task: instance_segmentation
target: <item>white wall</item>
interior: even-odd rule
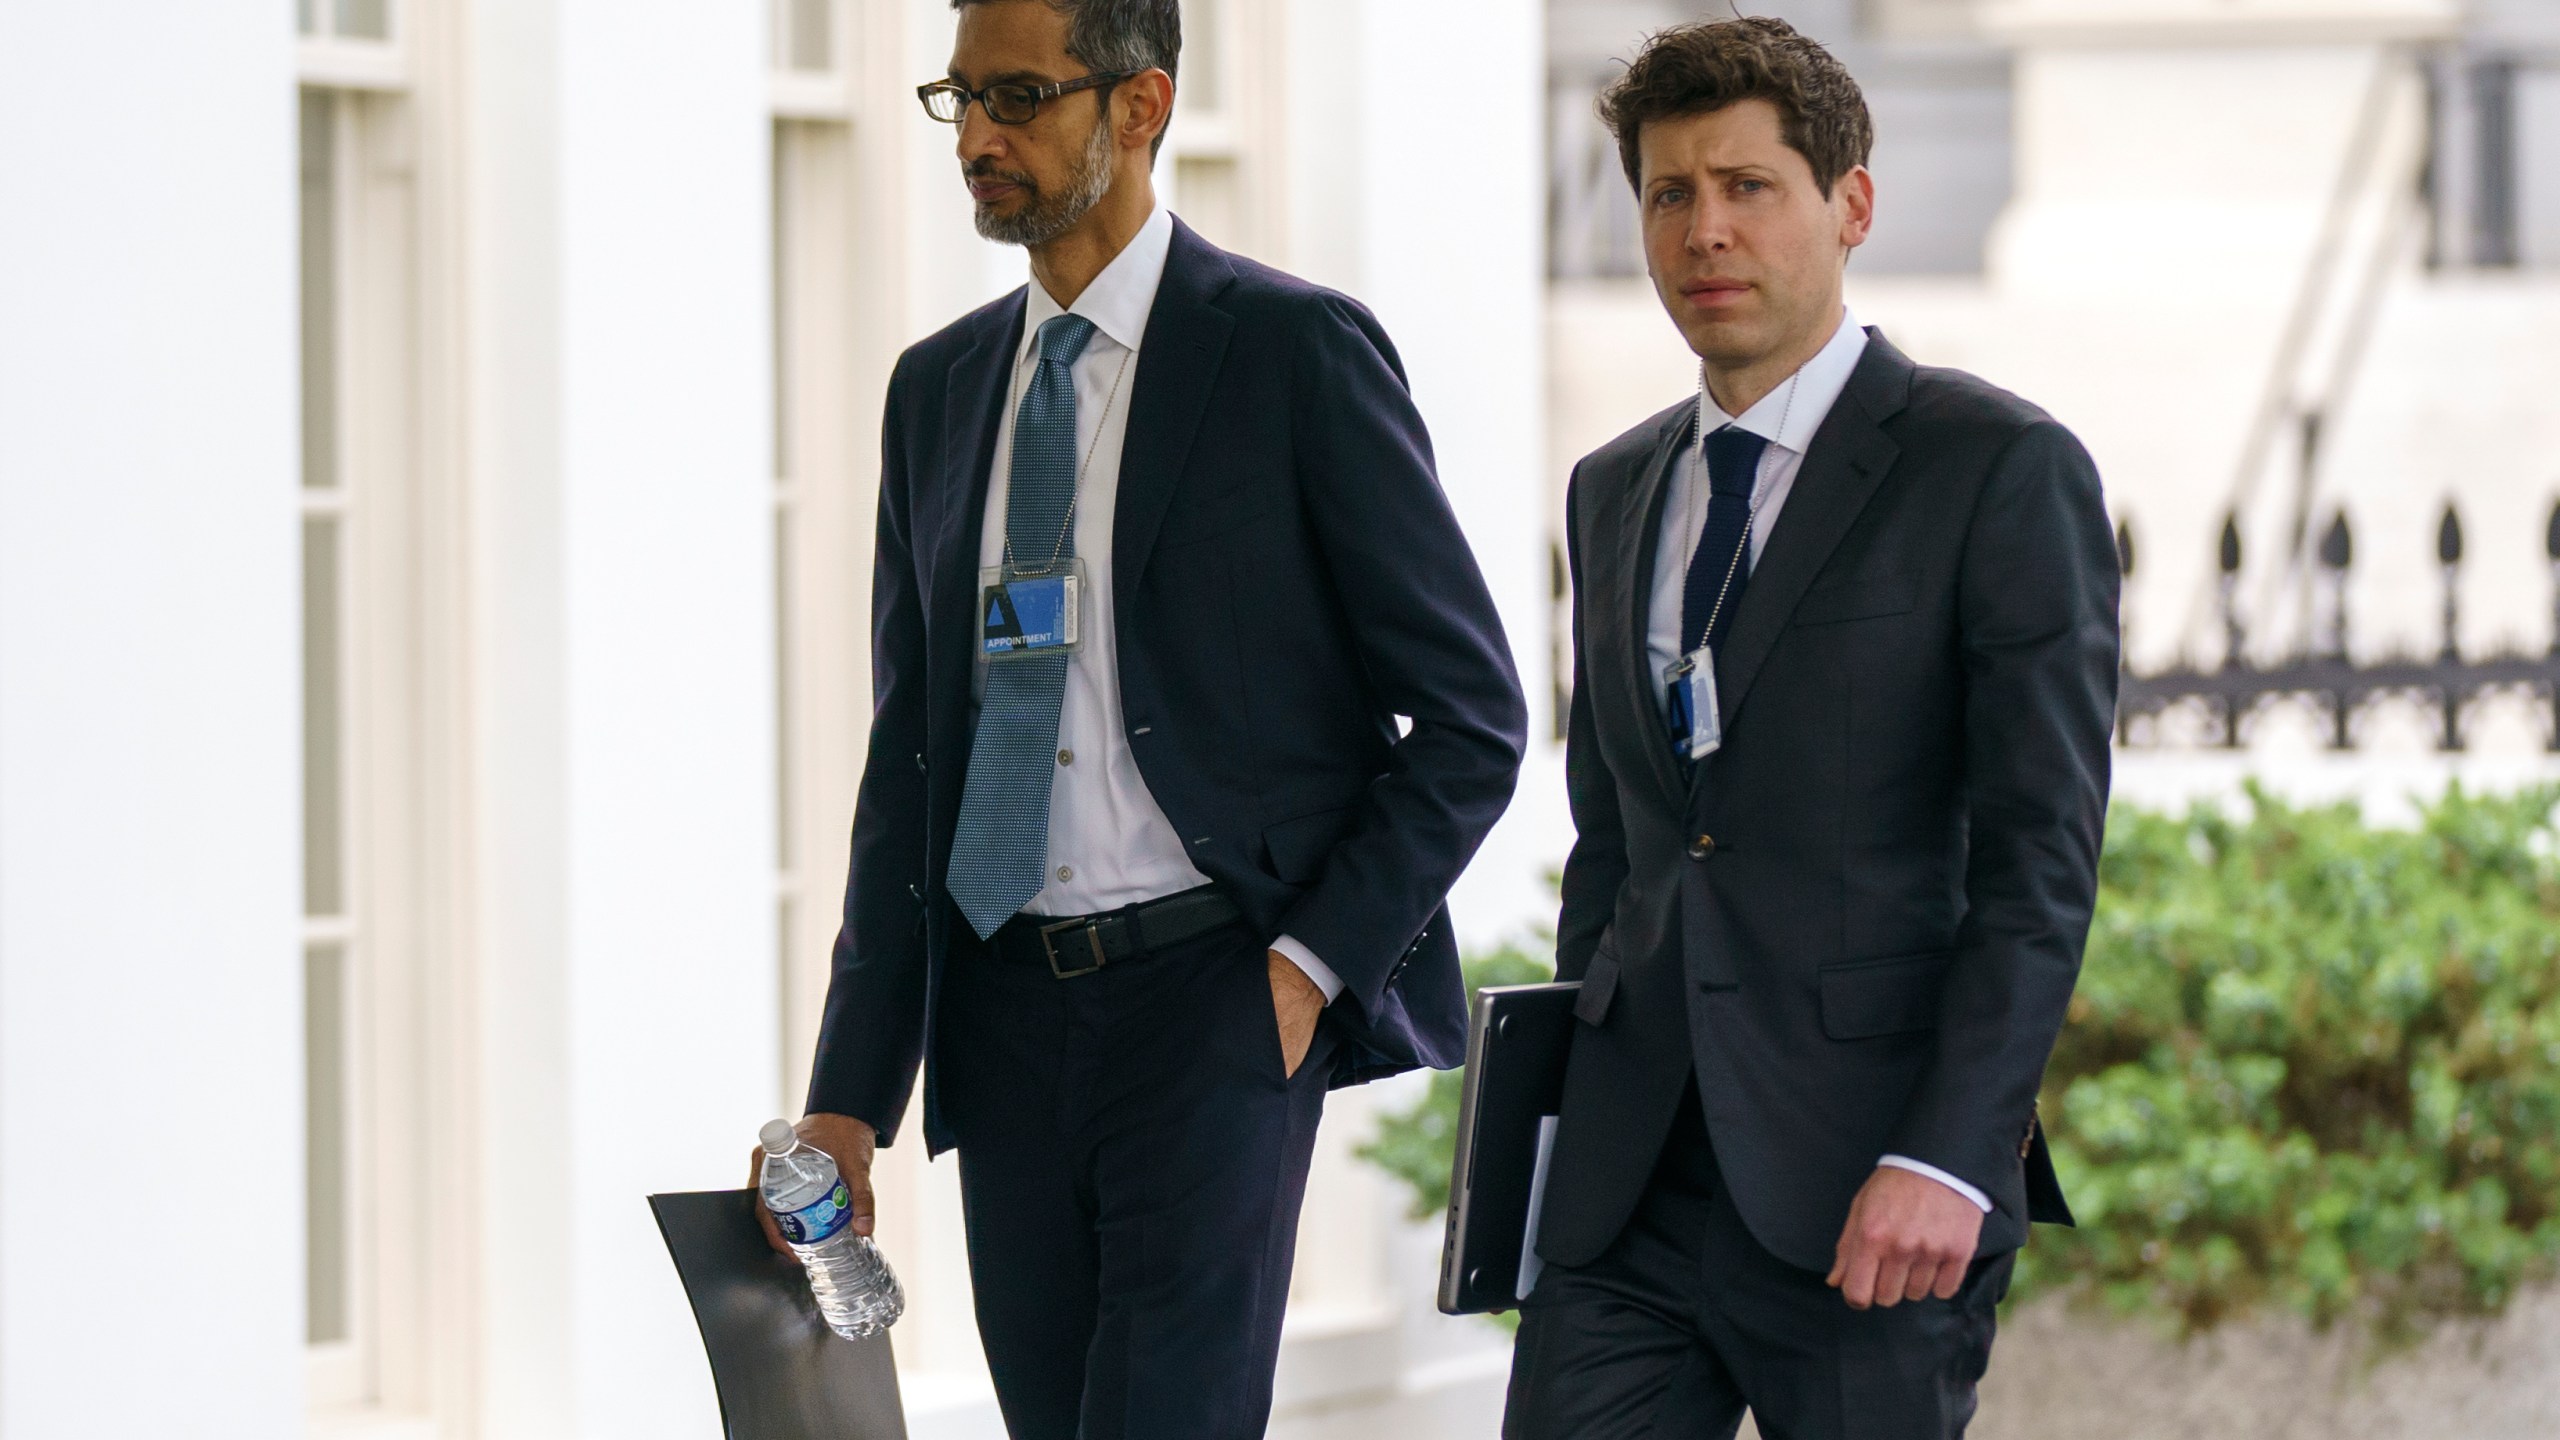
[[[493,1438],[699,1436],[716,1430],[716,1410],[690,1316],[642,1202],[648,1192],[739,1184],[755,1126],[779,1106],[774,901],[768,144],[762,8],[701,0],[487,6],[472,38],[472,340],[482,587],[475,632],[483,653],[484,991],[484,1433]]]
[[[288,16],[273,0],[168,0],[148,5],[7,5],[0,15],[0,378],[0,1436],[275,1438],[300,1433],[302,1319],[295,302],[293,81]]]

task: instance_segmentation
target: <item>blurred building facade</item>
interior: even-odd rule
[[[641,1197],[739,1183],[755,1125],[797,1108],[825,971],[869,704],[866,610],[879,396],[900,348],[1024,279],[1022,255],[975,238],[945,129],[922,117],[912,87],[942,74],[953,21],[946,0],[301,0],[8,8],[0,23],[0,468],[0,1436],[696,1437],[717,1431],[707,1371]],[[1516,629],[1537,635],[1548,599],[1540,471],[1539,11],[1533,1],[1196,0],[1163,189],[1212,238],[1363,296],[1401,341],[1456,504]],[[1307,1218],[1282,1390],[1293,1434],[1482,1430],[1504,1357],[1495,1330],[1416,1316],[1432,1257],[1385,1184],[1350,1158],[1367,1093],[1340,1102]],[[914,1304],[896,1336],[917,1436],[999,1434],[972,1328],[951,1171],[902,1144],[881,1161],[883,1234]],[[1481,939],[1534,912],[1555,837],[1505,833],[1459,900]],[[1473,153],[1418,159],[1405,148],[1423,52],[1463,72]],[[1477,221],[1463,243],[1435,240],[1457,207]]]
[[[948,54],[947,0],[193,0],[0,9],[0,615],[0,1436],[694,1437],[717,1429],[692,1326],[640,1202],[649,1191],[736,1185],[756,1123],[796,1109],[819,1004],[868,705],[865,615],[879,394],[899,348],[1023,279],[1022,257],[974,237],[947,146],[910,97]],[[2339,512],[2356,524],[2358,646],[2433,645],[2439,510],[2465,516],[2464,644],[2547,644],[2554,577],[2539,545],[2560,459],[2560,18],[2527,0],[1792,0],[1774,5],[1848,57],[1878,112],[1879,238],[1852,266],[1852,302],[1921,361],[1971,367],[2045,404],[2089,440],[2140,554],[2127,604],[2137,661],[2214,660],[2215,531],[2238,514],[2261,644],[2280,648],[2314,622],[2306,545]],[[1532,692],[1559,714],[1563,652],[1553,518],[1570,460],[1694,387],[1694,368],[1643,283],[1626,193],[1588,99],[1645,32],[1708,7],[1638,0],[1191,0],[1181,100],[1159,178],[1170,205],[1215,240],[1360,296],[1396,336]],[[1508,1358],[1498,1330],[1429,1313],[1436,1235],[1349,1152],[1409,1080],[1335,1098],[1305,1216],[1275,1435],[1489,1435]],[[952,1174],[903,1145],[881,1157],[883,1236],[913,1302],[896,1340],[918,1437],[1000,1434],[973,1336]],[[2484,713],[2458,758],[2382,706],[2351,763],[2273,713],[2240,756],[2198,756],[2171,731],[2125,757],[2128,789],[2162,795],[2274,766],[2331,786],[2547,772],[2530,715]],[[1551,739],[1456,902],[1470,944],[1533,924],[1570,833]]]
[[[1918,361],[1971,369],[2047,407],[2091,446],[2135,563],[2126,588],[2127,659],[2139,670],[2257,664],[2335,648],[2356,662],[2439,655],[2448,622],[2458,657],[2550,654],[2560,593],[2560,405],[2560,210],[2560,7],[2521,0],[1774,0],[1765,5],[1836,48],[1865,82],[1876,117],[1877,238],[1852,259],[1849,302]],[[1616,172],[1606,136],[1572,97],[1602,58],[1699,6],[1553,0],[1557,202],[1550,208],[1550,473],[1694,384],[1695,363],[1659,319],[1619,196],[1581,177]],[[2388,696],[2355,711],[2344,750],[2313,705],[2279,701],[2248,715],[2234,749],[2202,706],[2137,719],[2119,761],[2119,792],[2159,803],[2228,790],[2255,773],[2317,798],[2357,796],[2388,815],[2453,777],[2499,785],[2554,773],[2547,707],[2506,692],[2465,711],[2459,750],[2446,750],[2425,696]],[[2464,537],[2458,566],[2438,558],[2447,514]],[[2221,569],[2225,522],[2237,539],[2237,569]],[[2225,613],[2243,622],[2235,652]]]

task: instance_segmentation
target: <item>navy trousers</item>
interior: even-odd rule
[[[1301,1201],[1324,1096],[1329,1039],[1324,1026],[1294,1078],[1284,1073],[1263,943],[1238,923],[1141,959],[1069,979],[991,957],[961,924],[939,1009],[942,1104],[957,1141],[977,1323],[1012,1440],[1253,1440],[1267,1425]]]
[[[2010,1252],[1976,1261],[1958,1295],[1856,1312],[1815,1273],[1781,1262],[1752,1237],[1721,1181],[1693,1085],[1636,1211],[1617,1241],[1589,1266],[1547,1266],[1523,1307],[1503,1432],[1505,1440],[1731,1440],[1747,1407],[1765,1440],[1956,1440],[1971,1420],[2015,1256]]]

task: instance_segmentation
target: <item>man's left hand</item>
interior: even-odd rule
[[[1841,1291],[1850,1308],[1891,1307],[1904,1300],[1955,1297],[1975,1256],[1983,1214],[1970,1200],[1934,1179],[1898,1167],[1879,1166],[1856,1195],[1836,1249],[1836,1261],[1825,1283]]]
[[[1267,952],[1268,976],[1286,1074],[1293,1077],[1304,1061],[1326,1002],[1323,991],[1288,957],[1275,950]]]

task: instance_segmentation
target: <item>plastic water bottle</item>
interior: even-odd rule
[[[893,1324],[903,1312],[903,1290],[871,1239],[852,1230],[851,1196],[833,1159],[823,1151],[800,1142],[790,1122],[778,1118],[761,1128],[760,1139],[764,1152],[759,1187],[764,1202],[804,1266],[820,1310],[832,1330],[849,1339],[866,1339]]]

